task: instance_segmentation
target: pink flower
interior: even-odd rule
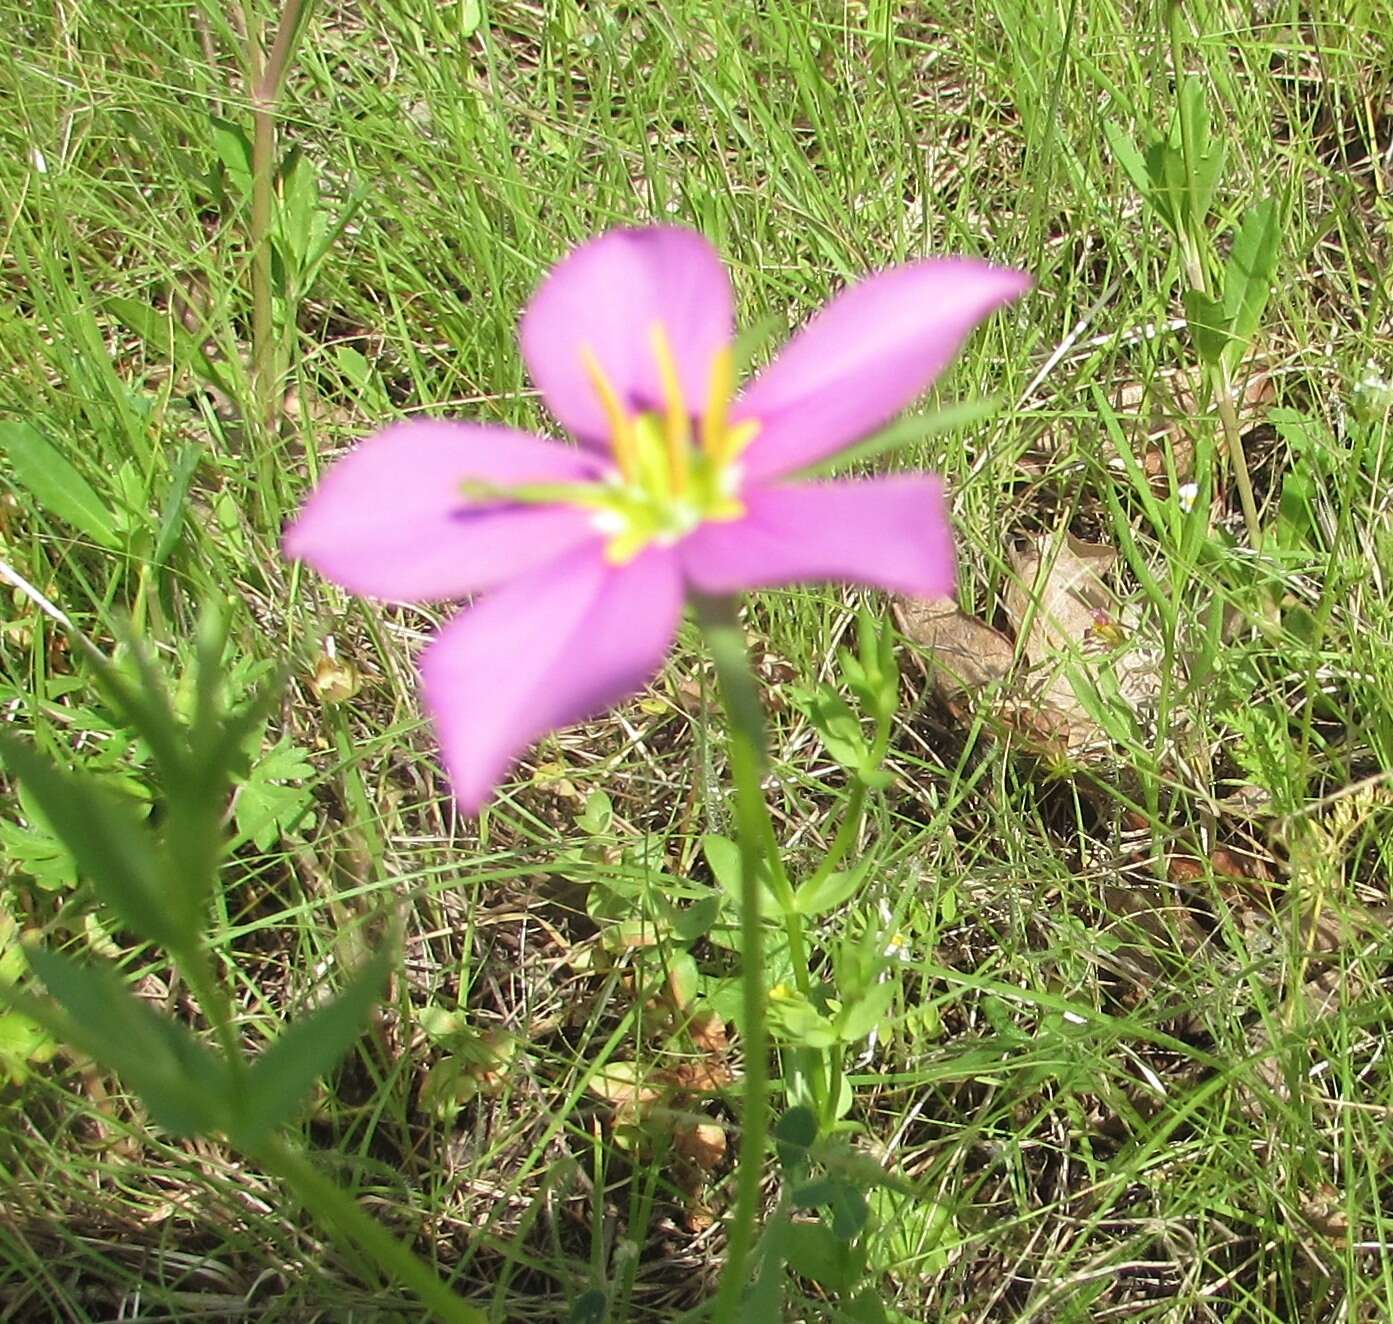
[[[727,276],[713,248],[694,231],[661,227],[609,232],[574,251],[547,277],[522,317],[520,347],[548,407],[581,444],[567,446],[496,425],[435,421],[397,423],[362,444],[329,471],[285,535],[285,551],[356,594],[401,601],[482,598],[445,626],[421,658],[425,704],[433,718],[454,792],[465,812],[478,812],[518,757],[541,735],[595,714],[647,684],[660,669],[690,592],[713,595],[808,581],[848,581],[933,597],[954,590],[954,554],[941,483],[928,474],[830,481],[790,481],[789,476],[868,436],[920,395],[949,363],[975,324],[1029,287],[1025,275],[960,257],[920,261],[870,277],[837,296],[737,397],[732,376],[733,303]]]

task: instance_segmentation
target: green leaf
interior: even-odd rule
[[[739,847],[733,840],[716,834],[708,834],[702,838],[702,849],[716,882],[737,907],[742,904],[742,872]],[[761,913],[766,918],[776,915],[781,909],[769,886],[761,866],[759,881],[761,892]]]
[[[844,1180],[838,1180],[833,1183],[834,1188],[828,1201],[832,1218],[832,1231],[842,1242],[851,1242],[858,1237],[866,1225],[869,1215],[869,1209],[864,1194],[853,1184]]]
[[[848,899],[861,887],[870,866],[870,861],[866,860],[849,870],[835,871],[819,878],[815,877],[795,892],[794,908],[797,914],[810,917],[829,911]]]
[[[737,842],[715,833],[703,836],[701,840],[702,851],[715,879],[724,891],[738,901],[741,890],[741,864],[739,847]]]
[[[794,1188],[790,1193],[789,1199],[793,1207],[799,1209],[817,1208],[830,1205],[835,1197],[837,1188],[844,1183],[838,1178],[829,1176],[822,1176]]]
[[[946,1204],[878,1186],[870,1195],[870,1205],[877,1224],[876,1235],[868,1239],[869,1261],[876,1271],[932,1276],[940,1271],[946,1262],[949,1247],[957,1242],[952,1209]]]
[[[888,1011],[896,991],[896,983],[890,979],[871,986],[862,997],[842,1010],[835,1023],[838,1038],[844,1043],[854,1043],[864,1038],[881,1025]]]
[[[816,1114],[807,1106],[799,1105],[789,1109],[775,1122],[772,1131],[780,1164],[783,1168],[798,1171],[805,1170],[809,1163],[810,1151],[818,1136],[818,1126]]]
[[[783,1255],[788,1266],[800,1275],[836,1292],[847,1292],[853,1289],[864,1273],[865,1257],[863,1252],[838,1238],[831,1229],[821,1222],[790,1223]]]
[[[1184,211],[1184,201],[1187,190],[1183,153],[1178,146],[1164,138],[1150,144],[1145,151],[1144,160],[1150,183],[1150,200],[1158,215],[1173,233],[1179,235]]]
[[[1202,360],[1212,366],[1218,364],[1230,340],[1228,332],[1228,321],[1223,305],[1196,289],[1186,289],[1183,299],[1187,319],[1196,350]]]
[[[790,1224],[786,1211],[780,1210],[769,1220],[762,1240],[758,1268],[753,1282],[741,1302],[738,1318],[751,1324],[766,1324],[785,1319],[784,1290],[786,1278],[784,1271],[786,1245]]]
[[[821,739],[829,755],[844,768],[855,771],[867,762],[869,752],[861,727],[860,720],[833,686],[823,683],[813,690],[794,689],[790,693],[791,701],[806,715]]]
[[[1211,137],[1211,121],[1203,87],[1196,77],[1188,76],[1181,83],[1178,112],[1182,120],[1188,119],[1195,159],[1188,163],[1185,185],[1186,208],[1190,225],[1196,234],[1203,226],[1209,213],[1225,161],[1225,146],[1223,140]]]
[[[708,933],[718,918],[721,906],[721,898],[715,894],[699,900],[680,911],[674,919],[672,927],[673,935],[678,941],[692,942]]]
[[[114,911],[123,924],[159,945],[176,949],[187,946],[195,934],[196,916],[186,899],[174,893],[163,876],[155,842],[130,805],[87,778],[62,771],[41,755],[9,737],[0,735],[0,757],[28,790],[100,899]]]
[[[599,1288],[589,1288],[574,1299],[567,1317],[567,1324],[604,1324],[608,1316],[609,1302],[606,1293]]]
[[[177,1136],[222,1130],[228,1107],[228,1078],[225,1064],[194,1039],[188,1028],[153,1009],[130,992],[121,979],[108,968],[80,964],[61,954],[30,946],[25,951],[31,967],[67,1015],[58,1015],[45,1003],[5,990],[3,995],[16,1004],[23,1013],[114,1072],[142,1099],[156,1123]]]
[[[885,453],[898,451],[917,444],[930,437],[963,430],[989,419],[1000,409],[1001,397],[989,396],[953,404],[931,414],[901,419],[872,436],[796,472],[795,477],[808,478],[844,473]]]
[[[202,445],[190,442],[179,452],[163,500],[151,563],[153,570],[162,569],[176,546],[182,529],[185,505],[190,485],[203,453]]]
[[[306,753],[284,737],[257,762],[236,795],[235,816],[238,831],[263,851],[270,851],[281,838],[289,834],[306,813],[313,800],[313,792],[305,786],[282,784],[310,776],[314,772]]]
[[[232,181],[236,192],[243,198],[249,198],[251,193],[253,152],[251,140],[243,129],[229,121],[216,117],[210,117],[211,136],[213,148]]]
[[[100,499],[86,480],[34,425],[22,421],[0,422],[0,449],[18,483],[32,494],[43,508],[108,550],[117,550],[121,545],[110,507]]]
[[[838,1042],[839,1036],[832,1021],[824,1015],[802,994],[790,989],[783,989],[779,996],[770,998],[767,1010],[770,1033],[782,1043],[803,1047],[819,1049],[829,1048]]]
[[[162,359],[171,359],[176,367],[189,369],[208,385],[228,396],[234,396],[235,392],[224,372],[207,353],[200,339],[189,332],[168,312],[163,313],[144,302],[122,296],[111,296],[106,301],[106,307],[130,330],[141,338],[152,352]]]
[[[1104,136],[1112,153],[1142,198],[1148,202],[1152,202],[1153,181],[1142,152],[1136,145],[1130,134],[1114,121],[1108,120],[1102,124]]]
[[[393,956],[392,946],[384,942],[331,1001],[287,1028],[262,1052],[250,1068],[231,1134],[236,1144],[253,1148],[274,1128],[287,1122],[315,1082],[339,1061],[363,1031],[389,972]]]
[[[1236,367],[1260,323],[1275,280],[1280,236],[1280,218],[1277,198],[1269,197],[1247,208],[1234,240],[1224,272],[1223,308],[1228,331],[1234,342],[1228,348],[1232,368]]]

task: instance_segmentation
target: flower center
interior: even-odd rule
[[[625,563],[654,541],[664,546],[677,542],[703,522],[738,519],[745,511],[738,497],[739,475],[738,458],[759,430],[756,422],[731,423],[728,410],[733,392],[733,361],[729,346],[720,350],[713,360],[705,405],[696,434],[665,328],[656,322],[648,335],[662,385],[662,409],[632,414],[624,405],[590,348],[582,348],[585,369],[609,422],[616,470],[613,480],[597,490],[585,504],[596,507],[595,525],[608,536],[606,552],[611,563]]]

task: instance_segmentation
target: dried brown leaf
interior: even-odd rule
[[[1047,538],[1037,538],[1010,553],[1014,577],[1005,592],[1005,610],[1032,670],[1033,698],[1040,714],[1067,752],[1078,759],[1105,756],[1111,742],[1075,689],[1069,670],[1074,669],[1095,680],[1107,668],[1114,689],[1136,717],[1149,716],[1160,690],[1164,651],[1140,635],[1138,612],[1121,604],[1105,577],[1117,560],[1116,550],[1105,545],[1088,543],[1066,532]]]
[[[689,1026],[689,1032],[693,1045],[700,1051],[718,1055],[724,1054],[729,1048],[727,1027],[723,1018],[716,1011],[707,1010],[697,1014],[693,1017]]]
[[[628,1062],[611,1062],[600,1072],[591,1077],[587,1084],[588,1090],[617,1107],[637,1105],[644,1108],[658,1101],[662,1096],[662,1089],[650,1083],[639,1080],[635,1064]]]
[[[899,597],[893,602],[898,625],[906,636],[928,652],[934,682],[945,699],[952,701],[1004,678],[1011,669],[1014,651],[1011,643],[1004,635],[985,623],[965,613],[950,601]]]
[[[674,1128],[673,1143],[675,1150],[682,1159],[704,1173],[714,1172],[724,1161],[727,1153],[727,1140],[724,1128],[715,1122],[684,1122]]]

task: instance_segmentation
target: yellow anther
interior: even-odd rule
[[[662,381],[665,406],[664,419],[664,434],[673,494],[677,496],[685,495],[689,485],[689,468],[688,445],[689,421],[679,376],[669,340],[662,322],[655,322],[650,329],[650,340]]]
[[[728,408],[734,385],[734,368],[732,350],[727,346],[718,351],[712,362],[706,406],[701,423],[701,438],[703,451],[712,460],[718,463],[726,458],[723,454],[728,423]]]
[[[606,376],[597,358],[588,345],[583,345],[580,352],[584,368],[609,422],[615,459],[621,474],[627,482],[636,480],[639,474],[634,421],[625,409],[614,388]]]

